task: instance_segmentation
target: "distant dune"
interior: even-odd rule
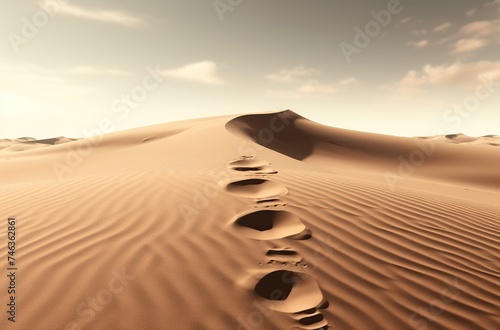
[[[4,225],[0,226],[0,237],[7,237],[7,217],[17,218],[17,318],[13,329],[394,329],[496,329],[500,323],[500,170],[500,138],[494,135],[475,138],[459,134],[435,137],[407,138],[359,132],[320,125],[288,110],[282,112],[219,117],[162,124],[84,139],[57,138],[40,140],[25,138],[0,140],[0,210]],[[0,302],[5,306],[9,298],[3,286],[0,290]],[[2,239],[1,259],[6,261],[7,245]],[[9,329],[4,312],[0,328]]]
[[[78,140],[64,137],[50,138],[48,139],[38,140],[34,138],[26,137],[22,137],[15,139],[0,139],[0,152],[5,151],[23,151],[28,150],[59,144],[70,142]]]

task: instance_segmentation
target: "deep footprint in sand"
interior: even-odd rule
[[[288,203],[280,199],[276,198],[272,198],[270,199],[264,199],[256,201],[256,205],[253,206],[256,208],[266,208],[275,207],[286,206],[289,204]]]
[[[304,273],[285,270],[276,270],[262,277],[254,287],[254,292],[263,300],[263,304],[273,310],[286,313],[295,313],[293,317],[298,323],[297,329],[329,329],[328,323],[318,309],[327,308],[329,303],[324,300],[318,284],[312,277]],[[290,212],[279,210],[262,210],[244,214],[233,221],[233,226],[245,236],[259,240],[268,240],[286,238],[304,240],[312,237],[312,232],[306,228],[298,216]],[[226,191],[238,196],[257,199],[255,207],[264,208],[283,206],[288,205],[276,197],[288,194],[288,189],[282,184],[260,177],[255,174],[273,174],[278,173],[268,167],[269,162],[251,157],[242,157],[242,159],[229,163],[228,167],[234,171],[247,172],[256,176],[250,179],[241,179],[230,182],[226,185]],[[299,265],[302,260],[302,256],[290,248],[280,248],[276,247],[267,251],[268,264]]]
[[[328,323],[324,316],[320,313],[315,313],[315,314],[303,317],[298,320],[298,321],[301,325],[300,329],[319,329],[329,325],[328,324]]]
[[[292,317],[302,325],[300,327],[296,327],[296,329],[329,329],[328,323],[324,316],[320,312],[319,310],[325,309],[329,307],[329,303],[325,298],[319,305],[314,308],[295,313]]]
[[[270,163],[264,160],[253,158],[246,158],[238,160],[229,163],[228,166],[231,170],[246,172],[252,172],[256,174],[276,174],[276,171],[269,167]]]
[[[238,217],[233,223],[234,227],[243,235],[247,237],[259,240],[270,240],[284,238],[298,234],[304,231],[306,227],[302,222],[299,217],[292,213],[287,211],[277,210],[258,210],[260,211],[251,212]]]
[[[270,261],[275,261],[285,263],[298,263],[302,261],[302,259],[301,255],[297,252],[289,248],[274,248],[267,251],[266,256]]]
[[[252,198],[264,199],[287,194],[288,190],[285,185],[277,182],[265,179],[259,178],[253,178],[251,179],[242,179],[230,182],[226,186],[226,191],[233,194],[241,197]]]
[[[262,277],[255,286],[254,291],[262,301],[262,303],[272,310],[287,313],[295,313],[315,307],[323,301],[323,295],[316,281],[309,275],[304,273],[285,270],[277,270]]]

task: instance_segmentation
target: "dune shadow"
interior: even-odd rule
[[[296,121],[305,118],[289,110],[286,111],[269,114],[247,115],[238,117],[230,121],[226,124],[226,128],[231,132],[235,134],[242,134],[248,137],[258,144],[301,161],[311,155],[314,149],[314,143],[313,139],[308,133],[297,127]]]

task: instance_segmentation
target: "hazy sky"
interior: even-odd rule
[[[500,134],[500,0],[471,1],[285,0],[141,0],[75,0],[17,1],[9,0],[0,4],[0,28],[3,35],[0,44],[0,89],[2,101],[0,112],[0,138],[28,136],[43,138],[58,136],[80,137],[99,127],[102,120],[110,121],[116,130],[190,118],[285,109],[289,108],[315,121],[338,127],[396,135],[411,136],[461,132],[471,135]]]

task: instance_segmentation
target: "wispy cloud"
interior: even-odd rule
[[[456,26],[457,22],[446,21],[439,24],[428,30],[420,28],[410,29],[409,34],[416,36],[426,36],[418,41],[409,41],[408,45],[420,48],[431,46],[443,46],[447,47],[449,51],[449,55],[464,57],[474,53],[482,49],[496,44],[500,44],[500,18],[486,20],[477,20]],[[484,5],[491,8],[490,11],[498,7],[500,11],[500,0],[493,0]],[[473,8],[466,12],[467,17],[473,16],[476,12],[478,8]]]
[[[414,29],[410,31],[411,34],[416,36],[423,35],[427,34],[428,32],[427,30],[423,29]]]
[[[469,53],[485,47],[488,43],[485,40],[481,39],[460,39],[453,45],[452,49],[452,53],[456,54],[460,54]]]
[[[287,83],[297,81],[302,78],[320,74],[319,70],[312,68],[308,68],[304,66],[299,66],[289,69],[283,69],[277,72],[266,75],[265,78],[273,82]]]
[[[303,66],[296,66],[298,67],[283,69],[277,72],[265,75],[266,79],[274,83],[287,85],[286,89],[270,89],[267,93],[268,96],[289,98],[295,98],[307,95],[332,95],[338,93],[341,89],[358,82],[355,77],[348,77],[337,82],[323,82],[313,77],[321,75],[321,71],[317,69]]]
[[[491,20],[475,21],[467,24],[461,27],[458,31],[460,35],[472,37],[476,38],[481,37],[487,37],[498,36],[498,33],[500,33],[500,18],[495,20]]]
[[[409,42],[408,45],[413,46],[418,48],[422,48],[428,45],[429,41],[426,39],[422,39],[424,40],[421,40],[417,42]]]
[[[427,83],[427,78],[423,75],[417,71],[411,70],[395,85],[395,89],[401,94],[408,95],[413,95],[421,93],[422,91],[421,87]],[[387,89],[391,89],[391,86],[383,86]]]
[[[489,2],[488,2],[483,5],[486,7],[496,7],[496,9],[499,13],[500,11],[500,0],[494,0]]]
[[[456,29],[450,34],[439,39],[433,42],[434,45],[446,45],[450,50],[450,54],[455,55],[467,55],[494,44],[500,44],[500,19],[495,19],[491,20],[479,20],[468,23]],[[452,23],[446,22],[434,28],[434,32],[442,33],[448,31]]]
[[[359,81],[354,77],[350,77],[343,79],[338,82],[334,83],[324,83],[314,80],[303,83],[297,90],[302,93],[307,94],[326,95],[330,95],[335,94],[339,92],[341,88],[345,88],[347,86],[356,84]]]
[[[481,76],[487,77],[494,81],[500,80],[500,61],[482,61],[466,63],[459,61],[447,65],[435,65],[427,64],[420,70],[410,70],[396,85],[396,89],[402,93],[415,93],[420,92],[425,85],[450,86],[462,86],[468,88],[474,88],[478,83]]]
[[[117,10],[97,9],[92,9],[86,8],[79,6],[74,5],[67,2],[61,2],[60,13],[67,15],[100,22],[123,25],[129,27],[140,27],[146,25],[146,22],[142,19],[129,13]]]
[[[358,83],[358,80],[354,77],[349,77],[344,79],[340,81],[339,81],[338,85],[342,86],[346,86],[351,85]]]
[[[310,81],[312,82],[307,82],[300,86],[297,90],[302,93],[309,94],[319,94],[328,95],[335,94],[339,91],[337,86],[333,84],[329,84],[321,83],[317,81]]]
[[[493,44],[500,44],[500,19],[493,20],[489,20],[475,21],[462,26],[458,31],[457,35],[458,39],[451,44],[452,54],[456,55],[470,53]]]
[[[434,28],[434,32],[443,32],[450,28],[451,27],[451,23],[450,22],[446,22],[444,23],[439,25]]]
[[[198,62],[189,64],[188,64],[178,68],[175,68],[163,71],[162,75],[169,77],[187,81],[202,83],[210,85],[220,85],[225,83],[223,79],[219,77],[217,73],[218,69],[217,63],[208,60]]]
[[[471,9],[466,12],[466,16],[468,17],[472,17],[477,11],[477,9],[475,8],[473,8]]]

